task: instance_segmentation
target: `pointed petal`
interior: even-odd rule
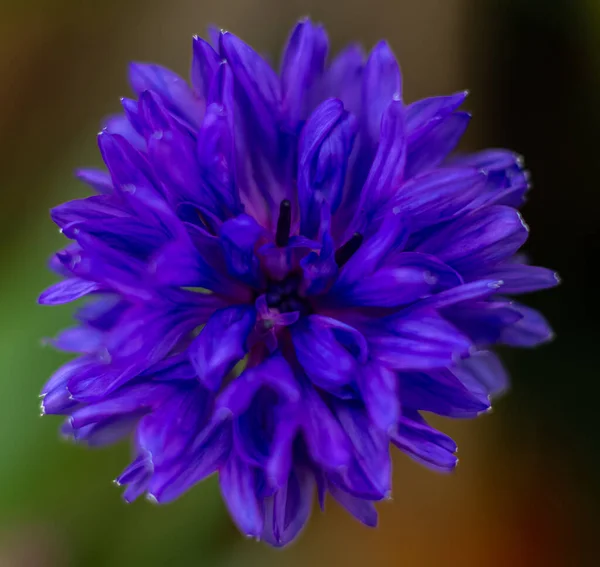
[[[139,63],[131,63],[129,69],[129,80],[134,91],[139,96],[145,91],[153,91],[159,95],[163,103],[172,112],[185,119],[192,125],[197,127],[202,116],[203,108],[202,101],[197,98],[185,80],[172,71],[159,65]]]
[[[502,332],[500,341],[511,346],[526,347],[533,347],[553,340],[554,334],[549,324],[546,320],[538,311],[520,304],[513,304],[513,308],[523,317],[512,325],[507,327]]]
[[[281,71],[282,109],[285,127],[294,132],[301,120],[305,120],[311,110],[311,88],[315,85],[322,75],[328,48],[328,42],[326,32],[321,24],[313,24],[310,20],[306,19],[299,22],[293,30],[283,54]]]
[[[218,67],[220,63],[220,58],[216,51],[211,46],[211,45],[199,36],[194,36],[193,41],[193,56],[191,66],[191,82],[198,97],[206,99],[214,79]]]
[[[436,170],[414,177],[400,187],[393,200],[393,210],[403,218],[409,218],[412,230],[416,231],[451,219],[466,209],[482,191],[487,179],[486,174],[474,169],[452,169],[448,168]]]
[[[376,330],[379,334],[370,338],[369,342],[373,355],[382,363],[396,369],[424,369],[450,366],[458,356],[467,354],[472,345],[469,339],[433,310],[425,309],[412,311],[388,318],[386,325],[386,331]]]
[[[481,270],[481,266],[493,266],[497,263],[513,255],[527,239],[528,230],[517,210],[503,206],[491,206],[454,222],[442,229],[419,245],[417,250],[435,255],[461,273],[467,273],[474,268]]]
[[[236,456],[232,455],[226,464],[220,471],[220,484],[223,497],[232,517],[240,530],[245,536],[259,538],[263,531],[264,519],[257,493],[257,489],[254,470],[247,466]]]
[[[366,63],[363,74],[362,107],[364,112],[363,125],[367,136],[371,143],[378,143],[380,136],[382,116],[394,98],[400,99],[402,92],[402,79],[396,59],[389,45],[386,41],[381,41],[373,49]]]
[[[198,379],[207,389],[214,391],[219,387],[223,379],[246,354],[248,336],[255,323],[256,313],[254,307],[244,306],[236,306],[216,311],[208,321],[205,327],[195,339],[188,350],[191,361],[198,374]]]
[[[415,411],[413,415],[401,416],[396,432],[391,436],[392,441],[397,447],[416,461],[430,468],[440,472],[449,472],[454,469],[458,461],[455,455],[456,445],[451,438],[439,432],[427,424]]]
[[[39,297],[38,302],[43,305],[55,305],[67,303],[74,301],[91,293],[101,290],[102,288],[99,283],[84,280],[79,278],[69,278],[53,285],[45,290]]]
[[[378,515],[373,502],[353,496],[343,490],[330,482],[328,488],[334,499],[348,511],[353,516],[362,523],[369,527],[376,527],[378,522]]]
[[[423,134],[410,140],[407,152],[405,178],[411,178],[418,174],[432,169],[441,163],[455,148],[470,122],[470,114],[463,112],[456,112],[444,118],[436,118],[433,126],[425,126]]]

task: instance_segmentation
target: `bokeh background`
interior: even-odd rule
[[[168,0],[0,0],[0,567],[159,566],[338,566],[591,567],[600,565],[599,468],[600,337],[597,264],[600,248],[600,0]],[[524,214],[533,231],[527,249],[534,262],[560,270],[563,286],[526,299],[545,312],[557,331],[557,341],[534,351],[505,353],[515,381],[511,393],[497,403],[494,413],[474,422],[439,423],[459,442],[461,463],[455,474],[441,477],[395,454],[395,500],[380,505],[380,528],[371,531],[361,526],[329,501],[327,515],[315,514],[299,542],[285,551],[275,551],[240,537],[228,519],[214,479],[197,487],[178,502],[161,508],[144,501],[126,506],[111,482],[129,458],[127,445],[95,452],[58,441],[56,419],[39,417],[38,390],[63,357],[40,342],[68,323],[71,309],[38,307],[35,296],[54,279],[44,266],[62,240],[47,216],[49,207],[86,193],[70,174],[77,165],[100,165],[94,138],[102,117],[119,109],[119,95],[129,93],[124,72],[129,59],[157,61],[186,74],[192,34],[203,33],[209,22],[226,27],[276,59],[292,23],[305,13],[326,24],[335,50],[352,39],[371,47],[380,36],[389,39],[403,67],[406,100],[470,88],[468,106],[476,115],[463,147],[508,146],[525,155],[535,183]]]

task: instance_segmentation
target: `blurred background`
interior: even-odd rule
[[[0,567],[159,566],[338,566],[591,567],[599,565],[600,441],[597,400],[600,393],[598,278],[594,275],[600,251],[600,2],[596,0],[195,0],[88,0],[0,0]],[[307,14],[327,25],[334,50],[355,39],[370,48],[378,38],[387,37],[401,62],[407,100],[469,88],[474,119],[463,148],[506,146],[525,154],[535,185],[523,214],[533,230],[527,249],[534,263],[558,269],[564,280],[562,287],[525,299],[544,311],[556,329],[558,340],[537,350],[505,353],[513,378],[513,390],[496,405],[494,413],[473,422],[437,422],[459,443],[461,464],[455,474],[441,477],[395,454],[394,501],[380,504],[380,528],[368,531],[330,502],[326,516],[316,512],[299,542],[282,553],[243,539],[229,521],[213,478],[173,504],[161,508],[144,501],[127,506],[111,482],[129,460],[127,445],[94,452],[58,441],[56,418],[39,418],[38,391],[63,357],[40,343],[42,337],[51,336],[68,323],[71,309],[37,307],[36,295],[53,281],[45,262],[62,241],[47,213],[52,205],[87,193],[70,174],[77,165],[100,165],[95,138],[102,117],[119,109],[119,95],[128,94],[125,69],[130,59],[156,61],[186,75],[193,33],[203,34],[209,22],[226,27],[275,59],[295,19]]]

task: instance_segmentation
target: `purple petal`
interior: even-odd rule
[[[441,292],[422,301],[419,305],[425,307],[425,306],[440,309],[452,306],[461,303],[477,299],[484,299],[492,295],[497,294],[500,289],[503,288],[503,282],[495,280],[480,280],[457,286]]]
[[[321,221],[321,205],[326,202],[333,215],[339,206],[345,181],[349,155],[352,149],[356,128],[356,120],[343,109],[342,101],[330,99],[320,105],[311,115],[301,133],[299,144],[298,185],[298,194],[301,218],[301,233],[308,238],[316,238]]]
[[[454,270],[442,262],[433,257],[424,254],[414,253],[405,253],[398,255],[394,265],[384,267],[370,276],[364,277],[353,285],[345,289],[341,286],[337,286],[337,293],[334,301],[350,305],[363,306],[395,307],[409,304],[435,292],[460,283],[460,278]]]
[[[523,347],[533,347],[553,340],[554,334],[550,326],[543,316],[538,311],[516,303],[512,307],[523,317],[512,325],[505,328],[502,332],[500,340],[505,344],[512,346]]]
[[[80,169],[75,171],[75,176],[80,180],[90,186],[98,192],[102,194],[111,194],[114,190],[113,183],[110,174],[106,171],[94,169]]]
[[[94,424],[106,421],[113,418],[128,414],[140,415],[161,404],[174,392],[174,388],[164,384],[154,383],[145,383],[123,388],[101,401],[84,406],[73,413],[71,422],[74,429],[79,429]]]
[[[373,502],[352,496],[335,485],[330,483],[328,488],[334,499],[348,511],[353,516],[362,523],[369,527],[376,527],[378,522],[378,515]]]
[[[265,501],[265,521],[263,537],[266,542],[277,547],[285,546],[296,538],[310,517],[314,495],[315,482],[313,473],[307,468],[298,467],[292,471],[286,484],[277,491],[274,496]]]
[[[406,128],[410,138],[415,139],[431,128],[441,120],[449,115],[457,109],[464,101],[469,92],[463,91],[452,95],[427,98],[414,102],[406,107]],[[479,165],[464,163],[479,169]]]
[[[310,317],[305,321],[292,326],[292,337],[298,361],[303,368],[306,374],[315,385],[326,390],[335,389],[348,383],[353,379],[356,371],[356,359],[337,340],[331,328],[323,323],[320,317]]]
[[[223,392],[219,394],[215,406],[215,413],[219,413],[223,410],[236,416],[245,411],[249,406],[254,396],[260,388],[267,387],[276,392],[292,403],[299,401],[301,392],[289,365],[280,352],[276,352],[257,366],[248,369],[228,385]]]
[[[451,365],[457,357],[466,354],[472,346],[470,340],[433,310],[424,309],[398,315],[387,319],[387,331],[382,334],[377,334],[369,339],[370,347],[374,355],[384,364],[396,369],[426,369]],[[382,333],[378,329],[375,333]]]
[[[369,139],[375,144],[379,139],[382,123],[382,116],[394,98],[400,99],[402,92],[402,81],[400,71],[396,59],[387,42],[381,41],[373,49],[365,65],[363,76],[362,101],[364,128]]]
[[[243,95],[246,99],[254,121],[268,146],[267,150],[272,151],[276,148],[278,134],[276,122],[280,115],[281,97],[281,91],[278,78],[267,62],[263,59],[250,47],[234,35],[228,32],[222,32],[220,38],[220,51],[222,56],[226,58],[232,69],[233,73]]]
[[[404,113],[403,103],[399,100],[394,100],[385,108],[381,121],[381,139],[366,181],[361,193],[357,214],[362,217],[363,224],[369,218],[370,214],[393,196],[404,177],[404,171],[406,159],[406,147]],[[362,226],[360,225],[355,229],[362,230]]]
[[[348,464],[351,457],[349,442],[347,437],[340,425],[319,395],[311,386],[305,390],[303,407],[301,411],[301,424],[309,454],[316,463],[327,470],[335,470]]]
[[[219,56],[209,43],[197,36],[193,37],[193,57],[191,67],[191,82],[198,97],[206,99],[220,62]]]
[[[242,214],[237,217],[228,220],[221,226],[220,235],[220,240],[224,251],[229,273],[243,282],[254,287],[260,286],[261,280],[259,261],[255,252],[258,246],[259,239],[263,236],[264,230],[253,218],[246,214]]]
[[[182,390],[165,401],[152,412],[142,419],[137,430],[137,443],[152,455],[152,460],[155,467],[160,467],[170,463],[179,458],[186,451],[193,440],[199,432],[209,416],[210,400],[209,392],[200,387],[196,386]]]
[[[485,271],[485,277],[497,279],[502,281],[502,294],[520,294],[554,287],[560,283],[560,278],[556,272],[542,267],[532,266],[514,263],[506,263],[495,266],[493,269]]]
[[[445,118],[441,119],[434,119],[437,123],[432,127],[425,126],[426,132],[419,136],[411,138],[408,145],[405,174],[406,178],[414,177],[418,174],[432,169],[441,163],[455,148],[470,122],[470,115],[463,112],[456,112]]]
[[[38,302],[43,305],[55,305],[67,303],[74,301],[89,294],[100,290],[101,286],[96,282],[87,281],[79,278],[69,278],[53,285],[45,290],[39,297]]]
[[[528,229],[518,212],[511,208],[503,206],[492,206],[455,221],[432,236],[419,245],[418,251],[425,252],[438,256],[441,260],[447,263],[460,272],[465,273],[472,269],[487,265],[491,266],[513,255],[527,239]]]
[[[358,116],[361,110],[362,104],[362,83],[363,65],[365,58],[364,51],[360,45],[353,44],[341,51],[332,61],[324,76],[324,96],[338,98],[343,102],[345,108],[354,115]]]
[[[366,410],[353,407],[348,404],[344,404],[337,402],[335,408],[336,416],[351,441],[358,464],[366,476],[376,489],[379,494],[386,495],[391,491],[391,464],[388,447],[389,442],[387,433],[370,427],[370,419]]]
[[[466,209],[469,205],[482,190],[487,180],[486,175],[475,169],[440,169],[431,172],[416,176],[400,187],[393,200],[394,212],[404,218],[410,219],[411,228],[415,231],[425,227],[449,220]]]
[[[315,25],[307,19],[298,23],[292,32],[284,52],[281,71],[282,109],[286,127],[294,133],[299,122],[306,119],[311,110],[311,89],[320,78],[323,71],[328,48],[327,34],[321,25]]]
[[[392,438],[392,442],[400,449],[416,461],[432,469],[442,472],[449,472],[454,469],[458,461],[455,455],[456,445],[449,437],[437,431],[431,427],[415,412],[412,417],[402,416],[398,423],[398,427]]]
[[[487,351],[479,351],[464,360],[454,372],[459,379],[465,382],[465,375],[468,374],[470,380],[474,380],[480,384],[489,395],[498,395],[506,391],[509,386],[509,380],[507,372],[500,360],[494,353]]]
[[[175,73],[159,65],[138,63],[131,63],[129,69],[129,77],[132,88],[139,97],[145,91],[153,91],[159,95],[163,103],[172,112],[185,119],[191,124],[197,127],[202,116],[203,108],[202,101],[196,97],[192,90],[185,81]]]
[[[169,503],[180,496],[195,484],[203,480],[224,466],[231,452],[231,428],[228,421],[219,423],[209,423],[203,432],[198,437],[199,442],[189,449],[190,458],[186,460],[180,459],[170,466],[155,472],[148,486],[148,493],[160,503]]]
[[[375,362],[361,368],[357,376],[357,382],[371,421],[380,429],[387,432],[395,425],[399,417],[400,407],[398,399],[396,374]]]
[[[256,314],[254,307],[244,306],[238,306],[218,310],[214,313],[198,336],[194,340],[188,350],[191,361],[198,374],[198,378],[203,385],[211,391],[215,391],[220,385],[222,380],[245,355],[247,350],[247,338],[255,322]]]
[[[260,504],[257,497],[257,489],[254,470],[247,466],[236,456],[232,455],[226,464],[220,471],[220,484],[223,497],[233,519],[242,533],[248,537],[260,538],[264,525],[264,519]]]

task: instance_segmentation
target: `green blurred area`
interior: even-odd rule
[[[0,316],[0,566],[250,566],[255,565],[508,566],[600,566],[600,556],[591,542],[598,529],[600,438],[597,419],[599,315],[595,266],[600,251],[598,174],[600,111],[600,3],[593,0],[527,0],[508,2],[489,0],[327,0],[323,1],[223,0],[217,4],[193,0],[105,2],[30,0],[23,2],[3,0],[0,6],[0,233]],[[557,342],[532,352],[506,353],[513,374],[514,388],[491,415],[475,422],[439,423],[459,441],[461,464],[456,474],[444,478],[395,455],[395,502],[381,504],[380,527],[370,532],[329,503],[327,515],[316,513],[300,541],[283,553],[243,539],[230,523],[213,478],[171,505],[159,507],[144,501],[126,506],[112,481],[129,462],[128,446],[92,451],[59,440],[59,419],[39,416],[39,389],[65,357],[41,342],[69,324],[73,307],[47,308],[36,305],[37,294],[54,280],[46,261],[64,242],[47,216],[50,206],[86,193],[70,174],[76,166],[99,164],[94,135],[103,116],[118,111],[118,96],[127,94],[126,65],[130,59],[154,60],[186,74],[191,37],[211,23],[225,26],[275,58],[294,19],[307,13],[327,24],[335,49],[353,39],[370,47],[378,37],[388,37],[402,64],[407,99],[471,88],[475,121],[465,143],[468,148],[503,145],[524,153],[536,184],[524,214],[533,231],[528,250],[534,262],[558,269],[566,283],[527,301],[545,312],[557,330]]]

